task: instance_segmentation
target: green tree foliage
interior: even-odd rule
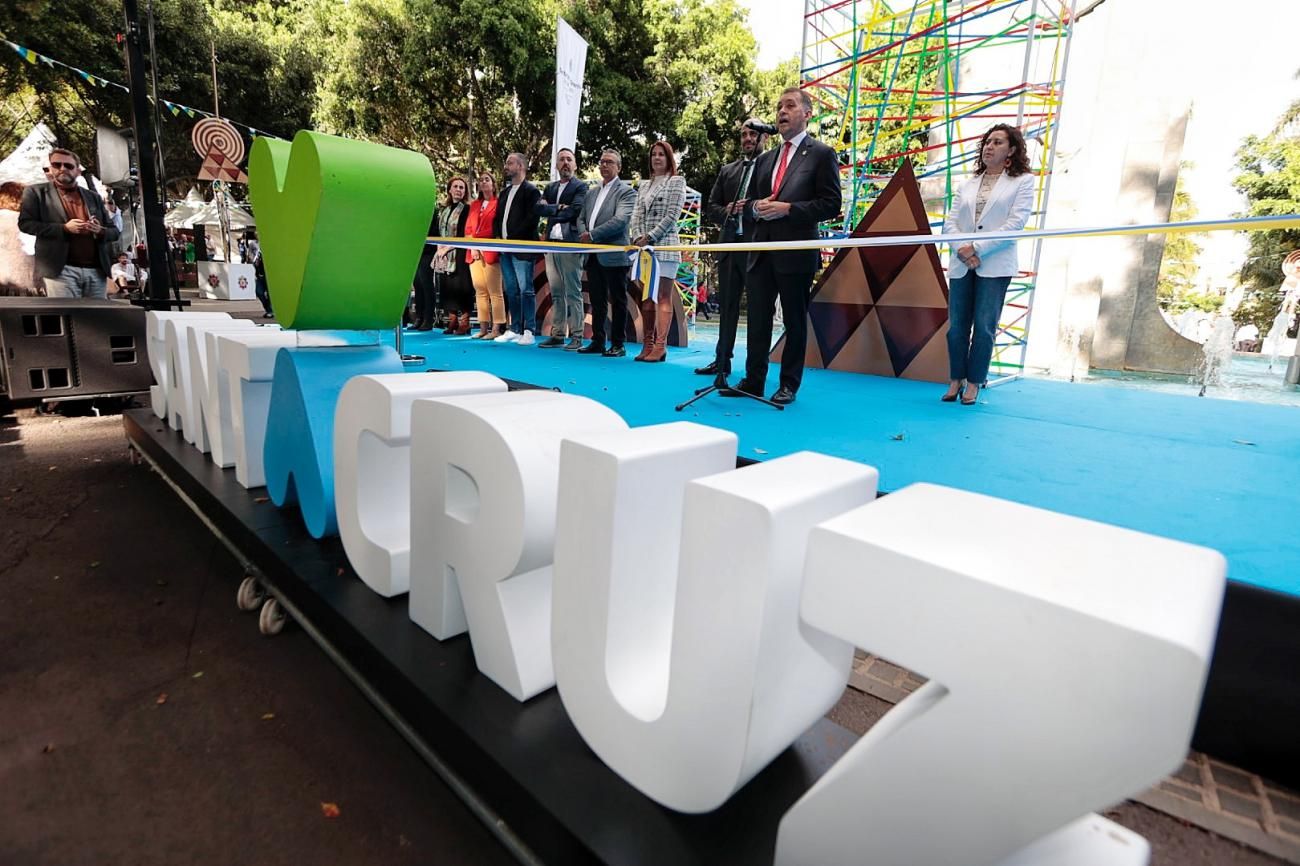
[[[162,98],[212,111],[211,47],[214,43],[219,62],[221,114],[285,137],[310,123],[316,63],[309,45],[293,39],[286,21],[308,0],[194,3],[189,0],[153,0],[157,84]],[[0,64],[0,92],[11,95],[0,102],[0,131],[9,130],[0,147],[12,147],[36,120],[49,124],[62,145],[71,147],[93,165],[97,124],[119,129],[130,125],[130,107],[127,93],[114,87],[96,87],[57,67],[25,63],[15,55]],[[125,27],[121,3],[86,0],[30,0],[0,5],[0,31],[5,38],[118,83],[127,83],[124,50],[114,39]],[[202,162],[189,142],[193,119],[173,116],[161,109],[162,147],[169,188],[175,195],[184,192]]]
[[[1247,199],[1246,216],[1284,215],[1300,211],[1300,138],[1281,131],[1265,136],[1247,136],[1237,154],[1238,175],[1232,183]],[[1283,277],[1281,266],[1286,254],[1300,248],[1300,229],[1254,231],[1249,234],[1248,256],[1240,272],[1241,281],[1247,287],[1247,301],[1240,306],[1235,317],[1239,322],[1252,321],[1266,334],[1282,302],[1280,287]]]
[[[555,18],[563,15],[590,44],[579,138],[579,161],[589,170],[600,148],[611,146],[623,151],[625,174],[644,173],[649,145],[661,137],[673,145],[689,184],[707,192],[719,167],[737,154],[737,125],[749,114],[770,117],[777,92],[798,78],[794,61],[769,74],[755,70],[756,45],[738,0],[153,0],[159,92],[167,99],[206,110],[213,109],[210,52],[215,42],[222,115],[286,138],[301,127],[372,140],[426,153],[441,175],[466,172],[471,162],[498,173],[508,151],[522,151],[540,176],[548,169],[554,101]],[[27,64],[17,57],[0,65],[0,131],[13,126],[10,147],[35,119],[46,120],[63,142],[92,158],[95,124],[124,128],[130,119],[127,95],[114,88],[95,88],[63,70]],[[0,7],[0,31],[5,37],[113,80],[126,82],[122,49],[113,38],[123,27],[120,5],[89,0],[23,0]],[[184,193],[202,161],[188,142],[193,119],[162,114],[165,169],[172,194]]]
[[[467,171],[472,150],[476,168],[499,171],[507,152],[523,152],[538,175],[548,169],[554,102],[555,16],[562,16],[589,42],[583,109],[578,132],[579,166],[592,167],[601,148],[612,147],[623,153],[625,173],[644,173],[650,144],[663,137],[680,153],[679,165],[692,187],[707,188],[720,166],[735,155],[738,124],[772,94],[764,93],[753,61],[757,49],[743,10],[732,0],[356,0],[345,11],[336,61],[321,75],[316,120],[326,131],[361,136],[426,153],[442,175]],[[797,71],[787,66],[787,84],[797,81]],[[474,105],[473,142],[469,119],[471,93]]]
[[[1157,284],[1157,298],[1162,308],[1174,313],[1181,312],[1189,307],[1210,311],[1217,310],[1222,304],[1223,299],[1216,295],[1197,292],[1196,279],[1199,269],[1198,259],[1203,249],[1196,241],[1197,235],[1179,233],[1166,236]],[[1190,163],[1182,162],[1176,184],[1170,217],[1170,221],[1186,221],[1195,219],[1200,212],[1185,187],[1183,172],[1193,167]]]

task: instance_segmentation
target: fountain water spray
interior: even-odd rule
[[[1286,334],[1291,316],[1285,311],[1280,311],[1275,318],[1263,342],[1263,352],[1270,356],[1268,370],[1272,371],[1278,360]]]
[[[1198,396],[1205,396],[1208,386],[1221,384],[1221,374],[1231,363],[1233,348],[1234,324],[1230,316],[1221,314],[1214,321],[1211,333],[1203,346],[1203,359],[1198,366],[1197,377],[1202,384]]]

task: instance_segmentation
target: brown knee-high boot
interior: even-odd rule
[[[659,362],[666,361],[666,344],[669,334],[674,314],[670,295],[668,303],[658,305],[655,314],[656,323],[654,344],[650,352],[645,358],[645,362]]]
[[[656,337],[656,307],[655,302],[647,299],[641,303],[641,314],[643,329],[642,350],[633,360],[637,361],[646,361],[653,348]]]

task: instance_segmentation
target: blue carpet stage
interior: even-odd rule
[[[977,406],[940,403],[941,385],[809,369],[796,402],[782,413],[749,401],[708,396],[679,414],[673,408],[710,380],[690,373],[711,358],[711,347],[670,351],[668,363],[652,365],[456,337],[407,333],[403,351],[424,354],[429,369],[476,369],[593,398],[617,410],[632,426],[690,420],[732,430],[740,437],[740,456],[761,460],[801,450],[813,450],[871,464],[880,470],[882,491],[921,481],[943,484],[1215,548],[1228,557],[1231,580],[1300,598],[1300,410],[1292,407],[1217,400],[1034,379],[1018,381],[987,391]],[[768,393],[776,387],[776,366],[770,371]],[[1014,559],[1015,549],[991,553]],[[743,351],[737,350],[737,369],[743,368]]]

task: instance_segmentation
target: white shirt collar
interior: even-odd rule
[[[798,149],[808,134],[806,129],[797,134],[794,138],[790,139],[791,146],[791,153]]]
[[[790,140],[789,157],[787,163],[787,170],[789,167],[789,161],[792,161],[794,154],[807,136],[807,131],[806,129]],[[774,162],[771,176],[773,184],[775,184],[776,175],[780,167],[781,159],[780,152],[784,147],[785,141],[777,146],[777,156]]]

